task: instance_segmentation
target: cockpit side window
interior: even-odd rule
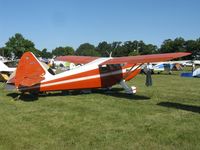
[[[109,71],[114,71],[118,70],[122,68],[121,64],[106,64],[108,65],[103,65],[99,66],[100,72],[102,73],[111,72]]]

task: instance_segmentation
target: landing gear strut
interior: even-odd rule
[[[129,87],[126,83],[125,80],[121,80],[120,83],[120,84],[124,89],[127,94],[135,94],[136,92],[136,87],[134,86]]]

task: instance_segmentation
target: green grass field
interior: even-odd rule
[[[137,94],[132,96],[123,93],[123,90],[117,85],[111,93],[97,91],[91,94],[78,94],[74,93],[70,95],[63,95],[58,92],[50,94],[47,96],[41,96],[37,99],[27,95],[23,97],[18,102],[12,99],[18,94],[5,91],[1,82],[0,87],[0,150],[9,149],[13,150],[24,149],[28,150],[51,149],[113,149],[175,149],[200,149],[200,79],[194,78],[181,78],[177,73],[170,75],[153,75],[153,87],[149,88],[144,85],[145,79],[145,75],[139,75],[128,84],[137,86]]]

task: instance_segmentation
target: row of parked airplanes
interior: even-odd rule
[[[20,59],[16,68],[12,68],[5,65],[8,61],[3,59],[3,57],[0,57],[0,72],[1,78],[7,80],[7,89],[12,89],[14,88],[23,93],[25,92],[34,93],[53,91],[83,90],[104,88],[110,89],[114,84],[120,84],[124,88],[126,93],[131,94],[136,93],[136,86],[129,87],[125,82],[130,80],[140,73],[142,68],[147,75],[151,71],[156,71],[160,72],[166,70],[166,69],[170,72],[173,66],[177,64],[187,65],[200,64],[200,62],[198,61],[191,63],[191,61],[169,61],[177,58],[186,56],[191,54],[186,52],[172,53],[158,54],[122,57],[103,57],[77,56],[62,56],[55,58],[54,62],[52,61],[55,64],[67,62],[71,62],[68,69],[64,71],[60,72],[56,74],[54,70],[50,68],[37,58],[33,53],[29,52],[25,52]]]

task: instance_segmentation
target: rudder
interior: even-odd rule
[[[23,54],[20,60],[16,71],[15,80],[15,85],[17,88],[22,87],[27,87],[32,86],[36,84],[38,84],[43,80],[46,78],[44,76],[46,72],[45,70],[41,64],[34,55],[34,54],[30,52],[27,52]]]

